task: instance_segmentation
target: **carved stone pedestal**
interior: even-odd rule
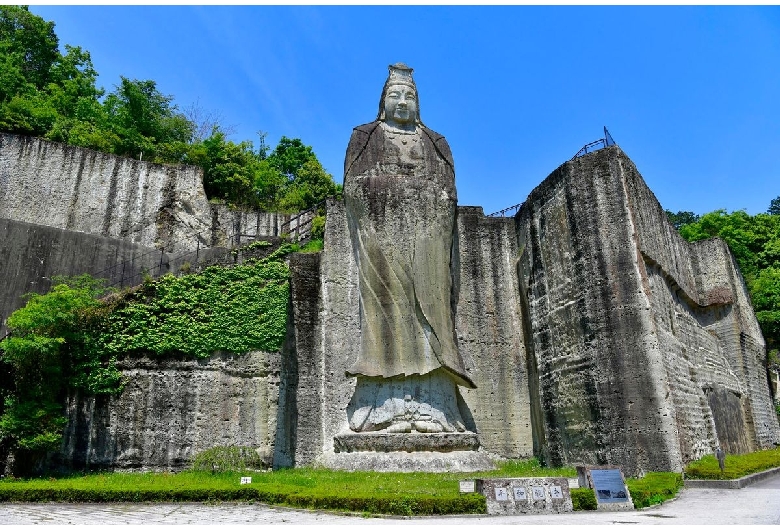
[[[346,432],[334,436],[334,454],[326,458],[323,464],[328,467],[337,469],[411,472],[415,471],[438,472],[470,472],[494,469],[493,460],[483,451],[479,450],[479,442],[477,434],[469,432],[461,433],[360,433]]]
[[[334,437],[334,450],[338,453],[344,453],[372,451],[377,452],[389,452],[402,451],[406,452],[427,451],[443,452],[462,451],[476,451],[480,446],[477,434],[469,432],[459,433],[355,433],[341,433]]]

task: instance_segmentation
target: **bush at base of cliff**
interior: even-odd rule
[[[106,293],[101,281],[85,275],[71,278],[53,277],[53,289],[45,295],[27,294],[28,303],[9,317],[7,323],[10,333],[0,344],[2,360],[12,371],[12,387],[4,390],[3,412],[0,416],[0,437],[5,444],[34,456],[58,448],[66,421],[63,415],[63,398],[69,388],[80,388],[94,394],[115,392],[121,389],[121,378],[111,356],[90,348],[92,334],[103,315],[103,307],[97,297]]]
[[[591,511],[597,509],[597,502],[594,491],[588,488],[578,488],[570,490],[573,508],[574,511]]]
[[[198,471],[209,471],[213,473],[222,472],[238,472],[246,470],[253,470],[269,468],[271,463],[268,459],[263,457],[258,450],[252,447],[240,446],[218,446],[203,451],[199,453],[193,458],[192,469]]]
[[[680,488],[683,487],[683,482],[682,475],[678,473],[668,472],[651,472],[640,478],[630,478],[626,479],[626,484],[632,497],[633,503],[635,508],[642,508],[658,504],[675,497]]]

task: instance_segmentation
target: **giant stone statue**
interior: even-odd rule
[[[354,432],[417,433],[468,432],[460,411],[464,405],[456,387],[474,388],[458,351],[453,320],[453,282],[451,272],[457,200],[452,156],[445,138],[421,123],[419,100],[411,69],[402,63],[391,65],[381,96],[377,120],[354,128],[346,154],[344,189],[348,223],[359,272],[361,342],[359,357],[346,374],[357,377],[356,389],[347,410],[350,430]]]

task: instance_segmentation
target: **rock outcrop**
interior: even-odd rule
[[[651,470],[677,470],[719,445],[732,454],[780,445],[780,429],[771,399],[764,364],[765,346],[739,270],[725,243],[714,239],[690,245],[677,234],[631,160],[615,145],[565,163],[534,189],[514,218],[484,217],[481,208],[458,206],[451,266],[457,346],[467,375],[477,388],[461,390],[463,422],[478,438],[480,452],[511,459],[536,455],[552,465],[582,463],[620,465],[628,476]],[[66,406],[70,417],[60,462],[75,468],[181,469],[197,451],[218,445],[249,445],[259,449],[268,463],[276,467],[324,464],[344,467],[356,453],[341,453],[334,439],[348,428],[347,409],[356,381],[346,373],[358,357],[361,339],[357,268],[343,201],[329,201],[323,253],[292,255],[288,335],[281,352],[216,355],[207,360],[125,358],[118,364],[130,382],[122,395],[106,398],[71,395]],[[104,271],[112,283],[120,276],[153,268],[174,270],[188,251],[232,245],[231,234],[274,236],[288,217],[229,211],[206,202],[197,170],[157,166],[28,138],[0,134],[0,275],[3,318],[18,305],[20,293],[42,287],[51,275]],[[408,469],[463,465],[442,460],[441,453],[408,460]],[[383,466],[382,454],[365,454]]]
[[[529,336],[525,337],[533,381],[532,408],[541,419],[534,433],[535,445],[551,464],[580,462],[621,465],[630,475],[644,470],[681,470],[684,464],[722,446],[728,452],[739,453],[773,446],[780,441],[780,431],[768,389],[764,359],[764,341],[750,305],[744,282],[725,243],[715,239],[690,245],[681,238],[627,156],[616,145],[565,163],[534,189],[516,216],[520,256],[518,267]]]
[[[299,221],[286,214],[232,211],[223,205],[209,203],[204,192],[202,170],[193,166],[170,166],[144,162],[35,138],[0,133],[0,218],[9,219],[113,238],[171,252],[187,252],[211,246],[232,247],[257,236],[277,236],[284,232],[294,232]]]
[[[278,421],[281,357],[279,353],[250,352],[242,355],[217,354],[206,360],[189,360],[134,358],[121,359],[117,365],[127,379],[127,385],[119,396],[84,397],[76,394],[69,396],[67,410],[70,420],[65,433],[60,464],[70,468],[111,468],[139,470],[181,469],[188,466],[195,453],[217,446],[253,446],[269,466],[281,457],[273,454],[285,445],[277,442],[280,426]]]

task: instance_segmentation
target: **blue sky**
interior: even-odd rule
[[[535,186],[588,142],[601,138],[604,125],[635,164],[665,209],[704,213],[720,208],[760,213],[780,194],[780,7],[754,7],[402,6],[229,6],[49,6],[30,6],[32,12],[54,22],[61,44],[78,45],[90,52],[102,86],[111,91],[120,78],[151,79],[182,108],[197,101],[204,110],[216,112],[233,131],[232,140],[257,140],[257,131],[264,131],[272,148],[281,136],[298,137],[311,147],[337,182],[343,181],[343,159],[352,127],[374,120],[388,64],[403,61],[415,69],[422,121],[448,139],[454,155],[459,204],[483,206],[486,214],[523,201]]]

